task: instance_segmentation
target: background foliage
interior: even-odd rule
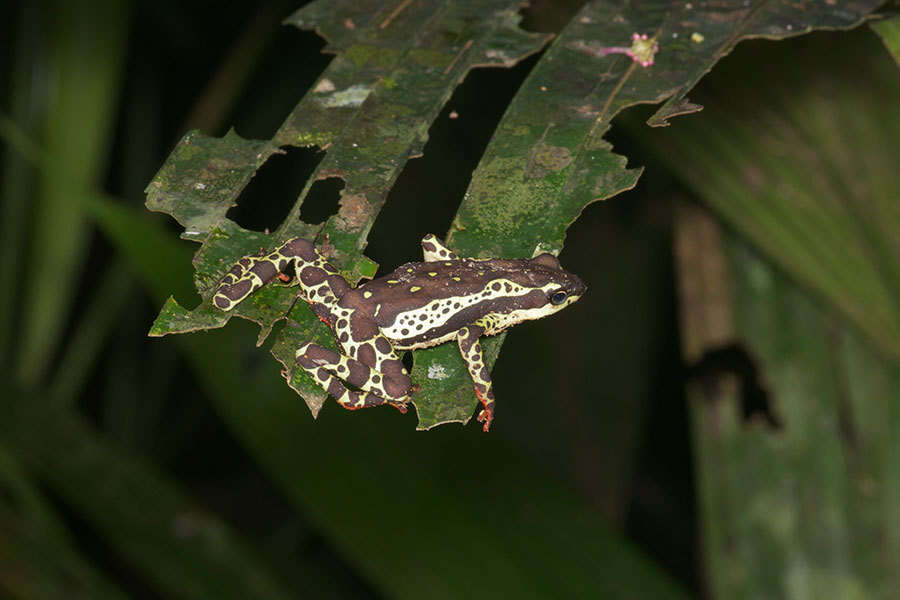
[[[11,597],[635,597],[735,596],[814,597],[838,589],[843,597],[889,597],[896,588],[900,484],[897,445],[900,185],[894,165],[899,135],[895,21],[858,32],[816,34],[785,42],[747,42],[719,61],[742,35],[791,36],[816,25],[849,26],[878,3],[759,5],[713,26],[685,18],[674,6],[539,3],[523,11],[525,32],[497,37],[516,15],[500,12],[477,51],[517,48],[519,57],[539,49],[546,33],[560,34],[551,49],[508,68],[469,69],[484,62],[474,52],[429,85],[427,69],[396,82],[422,109],[406,114],[405,144],[378,149],[416,157],[381,178],[382,203],[344,239],[336,227],[341,169],[344,197],[375,185],[353,170],[352,145],[385,137],[372,104],[340,135],[309,131],[310,106],[296,104],[324,73],[381,84],[399,71],[389,43],[381,49],[387,71],[370,70],[351,40],[365,30],[365,6],[354,2],[352,27],[329,10],[319,16],[337,58],[321,55],[322,38],[278,23],[296,7],[118,3],[23,3],[3,25],[4,142],[0,243],[0,360],[4,370],[0,426],[0,589]],[[417,256],[420,236],[468,218],[467,234],[451,239],[474,253],[491,239],[494,253],[522,254],[540,240],[559,248],[569,221],[563,264],[589,282],[589,297],[556,318],[513,330],[494,370],[501,410],[492,436],[456,424],[417,434],[414,416],[376,410],[350,414],[327,402],[316,422],[278,374],[279,365],[253,344],[258,332],[244,321],[207,333],[148,340],[145,333],[166,296],[195,307],[190,258],[196,248],[169,219],[142,210],[143,189],[192,128],[232,146],[205,181],[228,190],[220,209],[250,233],[226,232],[250,248],[289,215],[329,228],[348,272],[363,275],[377,263],[388,268]],[[539,137],[555,114],[540,90],[550,82],[574,84],[553,101],[571,104],[578,80],[609,75],[587,98],[603,110],[547,147],[605,152],[610,169],[632,174],[605,144],[646,170],[637,188],[604,203],[583,206],[634,184],[621,178],[605,192],[574,177],[529,189],[539,178],[507,178],[521,189],[500,186],[516,147],[504,145],[501,115],[511,131]],[[623,57],[605,74],[566,55],[578,39],[616,39],[661,25],[685,34],[664,38],[656,67],[635,73]],[[573,204],[522,235],[478,229],[478,196],[504,196]],[[696,101],[706,110],[652,131],[641,123],[693,110]],[[333,144],[325,158],[313,148],[288,147],[270,157],[287,131],[303,146]],[[631,108],[612,123],[616,109],[671,97],[658,114]],[[697,27],[707,35],[699,55],[686,34]],[[684,93],[718,60],[716,71],[685,99]],[[717,222],[695,202],[714,208]],[[230,258],[244,251],[225,243]]]

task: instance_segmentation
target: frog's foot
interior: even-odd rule
[[[492,393],[489,399],[483,395],[477,386],[475,390],[476,395],[483,406],[477,417],[478,422],[483,423],[483,432],[488,432],[493,421],[495,413],[495,404]]]
[[[419,390],[421,386],[418,384],[414,384],[410,389],[407,395],[404,400],[389,400],[388,402],[395,408],[403,414],[406,414],[409,406],[412,400],[411,396]]]
[[[296,361],[324,389],[346,408],[355,409],[388,403],[402,413],[406,413],[411,385],[409,377],[400,371],[402,364],[399,360],[386,360],[381,363],[382,371],[376,371],[359,360],[312,343],[306,343],[296,351]],[[359,392],[349,390],[343,382],[359,388]]]
[[[328,384],[327,391],[342,407],[348,410],[356,410],[389,404],[393,404],[374,393],[350,390],[336,378],[332,376]]]
[[[483,424],[482,428],[484,432],[488,432],[494,418],[494,412],[493,407],[487,408],[481,410],[477,418],[478,422]]]
[[[389,401],[387,402],[396,409],[402,414],[406,414],[408,410],[407,402]]]
[[[457,339],[461,354],[473,381],[475,394],[483,406],[483,410],[479,413],[478,421],[483,423],[483,431],[487,432],[493,420],[495,403],[490,374],[484,362],[483,352],[478,338],[484,333],[484,328],[479,325],[471,325],[463,328],[459,331]]]
[[[393,402],[389,401],[374,393],[370,392],[351,390],[338,379],[323,368],[308,369],[301,364],[305,371],[310,374],[317,383],[345,409],[354,411],[364,408],[379,406]]]

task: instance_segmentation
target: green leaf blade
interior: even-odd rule
[[[39,190],[31,218],[34,224],[28,255],[28,273],[40,273],[39,277],[24,277],[17,374],[20,382],[35,386],[49,368],[57,340],[63,330],[89,239],[89,227],[83,215],[81,187],[93,186],[101,175],[109,146],[107,140],[114,122],[118,88],[124,62],[127,27],[120,25],[129,21],[132,9],[127,1],[110,2],[99,16],[67,4],[60,5],[63,10],[52,23],[54,39],[50,67],[55,84],[47,87],[48,120],[41,144],[52,158],[66,157],[46,165],[36,184]]]
[[[191,134],[176,149],[148,189],[148,208],[172,213],[187,229],[183,237],[204,242],[194,261],[197,272],[195,279],[204,302],[189,313],[169,303],[152,329],[152,336],[221,326],[234,314],[261,325],[260,343],[278,320],[287,319],[273,346],[290,386],[302,393],[314,415],[321,408],[322,393],[295,362],[291,348],[330,334],[306,306],[295,306],[295,290],[275,285],[264,287],[226,316],[209,302],[217,283],[239,257],[273,247],[293,236],[320,239],[319,249],[354,283],[375,273],[375,265],[359,253],[392,185],[408,159],[420,153],[430,125],[465,74],[476,65],[510,65],[541,47],[547,37],[518,30],[517,3],[501,0],[470,5],[433,2],[410,5],[395,15],[376,3],[311,4],[289,18],[287,23],[323,31],[331,43],[325,50],[339,53],[311,91],[305,95],[270,143],[243,141],[232,133],[220,141]],[[327,152],[282,225],[270,235],[246,231],[224,216],[254,172],[280,146],[314,141]],[[336,176],[344,181],[339,211],[318,228],[300,221],[300,208],[313,182]],[[500,53],[498,44],[508,43]]]
[[[651,133],[635,126],[633,133],[658,151],[658,157],[725,220],[792,275],[826,299],[857,324],[878,347],[895,360],[900,360],[900,219],[896,207],[900,192],[900,179],[894,159],[900,127],[895,105],[900,93],[895,71],[871,37],[857,36],[838,55],[825,43],[796,44],[797,61],[775,75],[750,64],[741,78],[712,95],[704,115],[680,123],[677,129]],[[807,67],[817,61],[827,61],[829,72],[817,73]]]

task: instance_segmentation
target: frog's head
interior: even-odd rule
[[[577,301],[586,292],[586,286],[579,277],[564,270],[556,257],[548,253],[544,253],[525,261],[529,267],[525,271],[531,281],[529,287],[536,288],[544,292],[546,297],[544,302],[534,308],[541,310],[542,314],[532,318],[539,318],[559,311]],[[536,302],[541,300],[535,295]]]
[[[489,318],[492,322],[492,330],[496,332],[523,321],[539,319],[559,311],[576,302],[586,292],[586,286],[578,277],[564,270],[555,256],[548,254],[542,254],[530,259],[494,261],[494,278],[504,280],[512,284],[507,293],[499,292],[493,297]],[[488,287],[497,289],[496,284]]]

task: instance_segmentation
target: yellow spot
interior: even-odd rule
[[[698,32],[694,32],[691,36],[691,41],[695,43],[701,43],[706,39],[703,35]]]
[[[386,283],[391,284],[397,284],[401,282],[398,280],[387,280]]]
[[[462,280],[458,277],[455,276],[451,278],[453,279],[453,280],[457,282],[459,282]]]
[[[437,275],[437,273],[435,272],[428,272],[428,276],[433,277]]]
[[[413,293],[418,291],[422,289],[420,286],[413,286],[409,288],[409,292]]]
[[[372,292],[368,291],[364,291],[363,296],[367,299],[371,297],[372,296]]]
[[[483,270],[482,272],[481,270],[479,273],[478,271],[478,276],[483,276],[484,274]]]
[[[415,270],[411,268],[407,268],[407,272],[410,273],[411,273]]]
[[[447,266],[452,266],[452,262],[445,262],[444,265]]]

